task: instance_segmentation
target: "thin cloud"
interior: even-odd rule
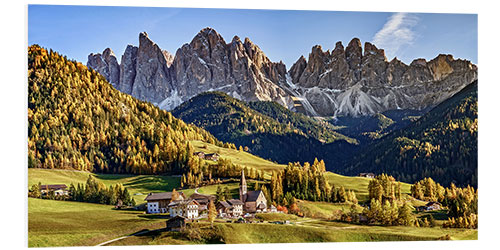
[[[418,24],[419,18],[415,14],[405,13],[394,13],[388,20],[384,25],[382,29],[378,31],[372,39],[374,44],[379,48],[383,48],[386,52],[387,58],[393,58],[404,46],[411,45],[416,38],[416,34],[413,28]]]

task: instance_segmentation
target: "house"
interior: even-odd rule
[[[55,196],[68,195],[67,186],[64,184],[56,184],[54,185],[41,185],[40,188],[40,192],[42,196],[45,195],[50,194],[48,193],[53,192]]]
[[[171,217],[182,216],[188,219],[193,219],[198,218],[199,214],[199,205],[200,205],[196,200],[190,199],[188,200],[183,200],[173,201],[168,205],[170,216]]]
[[[185,228],[185,227],[187,223],[187,219],[185,217],[181,216],[176,216],[166,221],[166,227],[167,231],[180,231]]]
[[[230,199],[232,200],[218,202],[217,206],[216,207],[218,213],[220,217],[240,217],[243,213],[243,207],[244,203],[240,200],[236,199]]]
[[[170,204],[172,200],[172,192],[162,192],[160,193],[149,193],[145,200],[147,203],[146,210],[148,214],[159,213],[167,213],[168,209],[168,204]],[[182,192],[178,192],[179,196],[176,200],[186,200],[185,196]]]
[[[205,153],[200,151],[201,152],[196,152],[192,154],[195,156],[197,156],[201,159],[205,159]]]
[[[197,193],[193,193],[189,198],[190,199],[196,200],[200,205],[199,206],[199,211],[200,213],[207,210],[209,205],[210,201],[215,202],[216,198],[216,196],[212,195],[206,195]]]
[[[441,206],[442,205],[438,202],[429,202],[424,206],[420,206],[416,207],[416,210],[419,211],[433,211],[442,209]]]
[[[440,210],[441,208],[441,204],[438,202],[430,202],[425,205],[426,206],[426,210],[429,211]]]
[[[247,186],[244,171],[242,171],[239,190],[240,196],[240,201],[244,202],[243,209],[244,211],[250,213],[262,212],[266,212],[267,210],[267,200],[264,195],[264,194],[261,190],[253,191],[247,191]]]
[[[215,153],[211,154],[205,154],[205,155],[204,159],[207,160],[218,161],[220,156],[218,153]]]
[[[273,205],[272,204],[269,208],[269,212],[272,213],[277,213],[278,212],[276,207]]]
[[[360,173],[359,175],[360,177],[373,178],[375,177],[375,174],[373,173]]]

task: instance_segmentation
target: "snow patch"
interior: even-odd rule
[[[161,102],[160,103],[158,106],[160,108],[168,111],[173,109],[178,106],[183,102],[181,97],[178,95],[178,91],[176,90],[174,90],[169,97],[168,97]]]

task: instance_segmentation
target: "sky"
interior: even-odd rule
[[[78,6],[28,5],[28,45],[38,44],[46,48],[50,48],[72,59],[86,63],[89,53],[100,53],[106,48],[111,48],[119,61],[128,43],[137,46],[139,33],[145,31],[151,39],[163,49],[173,54],[185,43],[189,43],[200,30],[206,27],[212,27],[229,43],[236,34],[243,40],[246,36],[260,47],[273,62],[283,61],[289,69],[302,54],[307,58],[313,45],[321,45],[324,50],[333,50],[337,41],[341,41],[345,47],[356,36],[362,43],[369,42],[373,43],[379,48],[384,49],[388,60],[396,57],[409,65],[414,58],[434,59],[438,54],[451,54],[455,57],[469,60],[477,64],[477,15],[473,14],[401,13],[375,12],[354,12],[283,10],[202,9],[196,8],[130,7]]]

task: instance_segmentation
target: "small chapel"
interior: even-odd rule
[[[267,200],[264,195],[264,194],[261,190],[253,191],[248,191],[244,172],[242,169],[241,180],[240,179],[239,193],[240,199],[244,204],[243,208],[244,212],[252,213],[261,212],[267,212]]]

